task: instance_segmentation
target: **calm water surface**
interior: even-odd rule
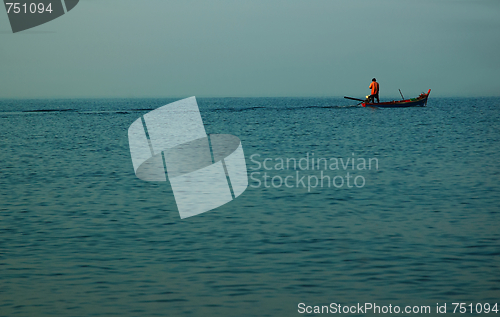
[[[435,310],[436,303],[448,303],[448,312],[452,302],[500,302],[500,102],[496,99],[440,99],[431,97],[426,108],[372,110],[354,106],[344,99],[242,98],[214,98],[198,100],[207,133],[226,133],[238,136],[242,142],[249,172],[285,177],[297,170],[267,171],[250,160],[252,155],[260,161],[266,158],[305,158],[308,154],[318,158],[378,158],[378,169],[350,172],[365,177],[365,186],[348,188],[259,187],[255,180],[239,198],[212,211],[181,221],[169,184],[140,181],[134,174],[128,147],[127,128],[136,118],[174,99],[64,100],[0,100],[0,316],[304,316],[297,313],[297,304],[320,305],[374,302],[380,305],[429,305]],[[328,176],[345,175],[346,170],[328,171]],[[320,171],[299,171],[305,175],[319,176]]]

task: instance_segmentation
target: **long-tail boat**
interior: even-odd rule
[[[428,97],[430,93],[431,89],[429,89],[427,93],[421,93],[418,97],[414,98],[395,101],[383,102],[375,103],[369,102],[368,98],[364,100],[348,97],[343,98],[354,100],[361,101],[361,105],[364,107],[375,107],[392,108],[415,107],[425,107],[427,103]]]

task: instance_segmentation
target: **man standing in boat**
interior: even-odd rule
[[[377,99],[377,103],[379,103],[379,85],[374,77],[372,80],[372,82],[369,87],[370,90],[371,88],[371,94],[368,99],[370,100],[368,101],[374,103],[375,98]]]

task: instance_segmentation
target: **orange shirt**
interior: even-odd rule
[[[379,84],[376,82],[372,82],[369,87],[371,90],[371,94],[374,95],[378,93],[379,91]]]

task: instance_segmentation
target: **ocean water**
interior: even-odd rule
[[[500,103],[498,98],[433,98],[431,94],[426,108],[368,110],[339,98],[217,98],[197,99],[207,133],[227,133],[240,137],[247,162],[249,186],[240,198],[206,213],[181,221],[169,183],[144,182],[134,176],[126,130],[136,118],[175,99],[25,100],[0,100],[0,316],[301,316],[297,305],[364,304],[411,306],[430,305],[435,316],[436,304],[447,305],[448,314],[453,312],[452,302],[500,304]],[[304,165],[280,168],[280,159],[302,161]],[[322,163],[345,162],[355,161],[357,166],[323,166]],[[371,169],[357,169],[362,160],[372,159]],[[336,185],[327,186],[325,175],[336,179]],[[337,186],[351,173],[350,185]],[[315,179],[324,178],[324,184],[314,187]],[[288,186],[279,183],[289,176]],[[304,177],[304,186],[296,178]]]

